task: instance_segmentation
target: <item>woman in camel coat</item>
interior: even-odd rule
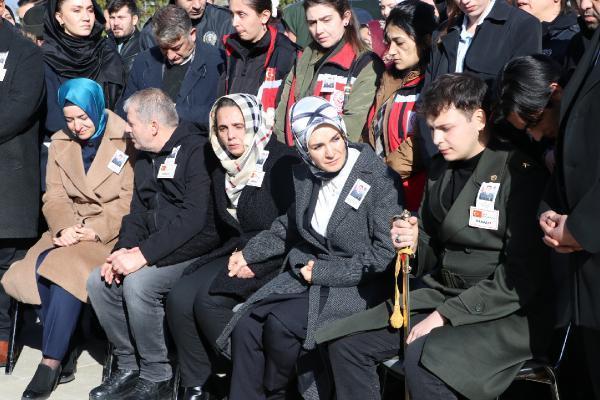
[[[53,390],[40,382],[55,382],[60,374],[60,362],[65,356],[83,303],[87,302],[86,281],[91,270],[104,262],[116,241],[123,216],[128,214],[133,190],[132,146],[125,132],[126,124],[120,117],[105,108],[101,87],[90,79],[78,78],[64,83],[58,91],[67,127],[53,135],[49,153],[46,181],[47,190],[43,198],[43,213],[50,228],[29,251],[23,260],[13,264],[2,280],[2,284],[9,295],[21,302],[40,306],[40,318],[44,327],[42,349],[44,357],[23,398],[41,398],[40,395]]]

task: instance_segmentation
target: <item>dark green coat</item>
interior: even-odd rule
[[[549,300],[549,266],[547,260],[548,253],[541,240],[542,233],[538,226],[536,212],[546,180],[545,171],[524,155],[502,144],[494,143],[485,150],[473,174],[450,209],[446,211],[441,204],[441,196],[450,175],[447,164],[440,155],[433,160],[419,221],[420,226],[417,259],[414,263],[416,277],[421,277],[425,287],[411,291],[411,312],[416,313],[429,313],[436,310],[449,320],[448,324],[431,332],[426,341],[421,359],[423,365],[454,389],[470,399],[491,399],[503,393],[525,361],[545,352],[551,326],[552,304]],[[390,304],[383,304],[376,308],[330,325],[318,332],[317,341],[324,342],[355,332],[382,328],[388,325]],[[499,227],[496,231],[469,227],[469,207],[474,206],[481,183],[495,181],[501,183],[495,204],[500,216]]]

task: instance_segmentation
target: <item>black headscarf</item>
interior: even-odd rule
[[[44,61],[59,75],[66,78],[84,77],[100,82],[109,82],[124,85],[124,70],[118,54],[107,42],[102,36],[105,20],[101,9],[95,0],[91,0],[94,7],[95,21],[91,34],[87,37],[75,37],[67,35],[54,16],[58,9],[58,0],[47,0],[47,12],[44,19],[44,43],[42,47],[44,54]]]

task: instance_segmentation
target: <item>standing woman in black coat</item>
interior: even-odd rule
[[[274,26],[269,25],[272,13],[272,0],[231,0],[228,5],[232,15],[232,25],[236,32],[223,38],[226,55],[225,70],[220,80],[218,90],[218,96],[236,93],[245,93],[257,96],[267,117],[267,126],[272,126],[275,110],[279,100],[285,79],[296,61],[296,55],[299,49],[288,37],[278,31]]]
[[[44,55],[45,78],[47,89],[47,113],[45,127],[47,132],[51,134],[62,129],[64,124],[62,109],[58,104],[57,94],[59,86],[66,80],[74,78],[86,78],[96,81],[103,88],[106,107],[112,111],[124,88],[125,82],[125,75],[124,68],[119,55],[110,45],[106,37],[102,37],[105,21],[101,9],[94,0],[48,0],[47,5],[47,11],[44,23],[44,43],[42,47]]]
[[[178,356],[182,379],[182,387],[179,399],[189,400],[201,398],[204,386],[212,371],[206,343],[213,344],[233,314],[232,308],[244,300],[276,275],[282,263],[282,257],[277,257],[256,265],[242,277],[229,277],[227,267],[230,254],[246,245],[247,241],[261,231],[269,229],[273,220],[287,211],[294,198],[292,166],[299,161],[292,149],[277,140],[266,126],[261,106],[255,96],[244,94],[234,94],[222,97],[215,103],[210,114],[210,140],[214,151],[221,164],[212,174],[215,210],[218,219],[217,226],[224,241],[223,245],[199,260],[190,267],[191,275],[186,276],[172,289],[167,302],[167,316],[172,335],[177,346]]]

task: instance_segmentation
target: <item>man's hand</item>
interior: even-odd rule
[[[409,246],[414,251],[416,250],[418,238],[418,220],[416,216],[412,216],[406,220],[398,219],[393,222],[391,232],[390,230],[390,235],[393,245],[397,249],[401,249]]]
[[[74,226],[62,229],[57,236],[58,237],[53,238],[53,245],[60,247],[66,247],[74,245],[78,243],[81,239],[81,235],[76,230],[81,228],[81,225],[74,225]]]
[[[97,241],[97,236],[96,232],[92,229],[81,226],[77,226],[74,231],[79,235],[80,241]]]
[[[552,210],[544,212],[539,219],[540,226],[544,234],[543,241],[546,245],[554,249],[560,253],[569,253],[582,250],[581,246],[571,234],[566,225],[568,216],[559,214]]]
[[[234,251],[229,259],[228,266],[229,274],[228,272],[229,277],[233,277],[238,276],[238,274],[243,267],[247,267],[247,263],[243,256],[242,251]]]
[[[100,273],[101,274],[101,278],[109,285],[110,285],[114,282],[119,285],[122,281],[123,276],[118,274],[113,271],[112,264],[111,264],[107,262],[102,265]]]
[[[237,278],[246,279],[254,278],[255,276],[254,272],[253,272],[249,266],[243,266],[238,272],[236,276]]]
[[[109,258],[111,258],[110,264],[111,263],[113,272],[121,275],[126,276],[130,274],[135,272],[141,268],[147,265],[147,260],[141,252],[138,247],[134,248],[130,249],[123,253],[117,255],[116,256],[114,252]]]
[[[310,284],[312,283],[312,271],[314,266],[314,262],[313,260],[309,260],[307,264],[300,269],[300,272],[307,283]]]
[[[427,317],[412,328],[408,336],[406,339],[406,343],[409,344],[415,340],[430,333],[434,329],[445,325],[445,319],[438,311],[434,311]]]

